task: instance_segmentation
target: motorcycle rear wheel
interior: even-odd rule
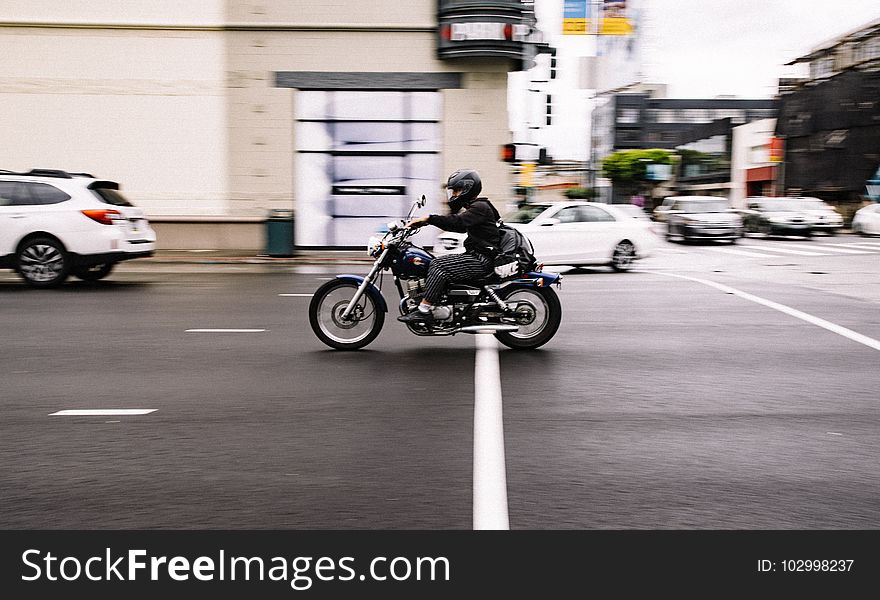
[[[323,343],[337,350],[356,350],[369,344],[378,336],[384,324],[385,314],[369,291],[364,292],[347,321],[341,318],[342,313],[358,289],[357,285],[348,281],[332,280],[321,286],[312,297],[309,308],[309,319],[312,330]]]
[[[529,350],[537,348],[548,342],[555,334],[561,322],[562,314],[561,304],[555,291],[548,287],[546,288],[517,288],[506,293],[502,298],[507,302],[526,301],[532,304],[536,309],[535,320],[530,324],[521,326],[517,332],[499,332],[495,334],[497,339],[504,345],[517,350]]]

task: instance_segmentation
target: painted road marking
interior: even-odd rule
[[[849,254],[872,254],[873,252],[866,250],[861,249],[859,250],[846,248],[832,247],[838,245],[826,244],[822,244],[821,247],[823,251],[827,251],[831,252]],[[875,249],[875,253],[879,249]]]
[[[657,275],[673,277],[701,283],[719,290],[765,306],[789,315],[837,334],[876,350],[880,351],[880,341],[820,318],[798,310],[748,293],[728,286],[704,279],[671,273],[650,272]]]
[[[497,341],[492,333],[479,333],[475,335],[476,344],[474,428],[473,485],[473,530],[509,530],[509,525],[503,423],[500,371]]]
[[[311,293],[280,293],[282,294],[278,294],[278,296],[283,297],[311,297],[315,294]]]
[[[872,243],[868,242],[862,242],[858,243],[836,244],[826,244],[831,245],[844,247],[865,250],[871,250],[876,251],[880,249]]]
[[[743,246],[743,247],[751,249],[753,248],[757,250],[775,252],[786,254],[809,256],[822,256],[826,254],[818,252],[778,248],[773,246],[748,244]]]
[[[157,409],[68,409],[49,414],[48,416],[131,416],[144,415],[156,412]]]
[[[767,254],[737,249],[729,248],[710,248],[712,251],[746,256],[759,257],[765,257],[770,258],[775,256],[773,255]]]
[[[265,329],[188,329],[184,332],[191,333],[252,333],[263,332],[268,331]]]

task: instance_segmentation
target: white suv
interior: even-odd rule
[[[36,168],[26,174],[0,170],[0,267],[15,269],[28,284],[35,287],[53,287],[62,284],[70,274],[87,281],[94,281],[107,276],[119,261],[152,255],[155,249],[156,236],[141,210],[131,205],[120,193],[118,183],[98,179],[88,174]]]

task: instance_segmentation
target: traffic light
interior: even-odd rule
[[[516,162],[516,147],[514,143],[504,144],[501,148],[501,160],[505,162],[511,163]]]
[[[538,164],[545,165],[552,163],[552,158],[548,155],[546,146],[539,149]]]
[[[552,96],[548,93],[546,96],[546,125],[548,126],[552,124]]]
[[[550,48],[550,69],[549,78],[552,80],[556,78],[557,61],[556,54],[556,48]]]

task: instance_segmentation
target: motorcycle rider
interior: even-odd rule
[[[497,227],[498,213],[487,198],[478,196],[482,189],[481,179],[477,171],[470,169],[459,169],[450,175],[446,185],[450,215],[446,216],[434,214],[411,220],[406,226],[417,228],[426,225],[432,225],[444,230],[468,234],[464,243],[465,253],[442,256],[434,259],[431,263],[427,275],[424,295],[418,307],[406,315],[398,317],[399,321],[411,323],[416,322],[431,324],[435,317],[444,318],[449,316],[435,314],[435,304],[449,283],[458,283],[481,279],[493,271],[493,263],[499,241],[499,232]]]

